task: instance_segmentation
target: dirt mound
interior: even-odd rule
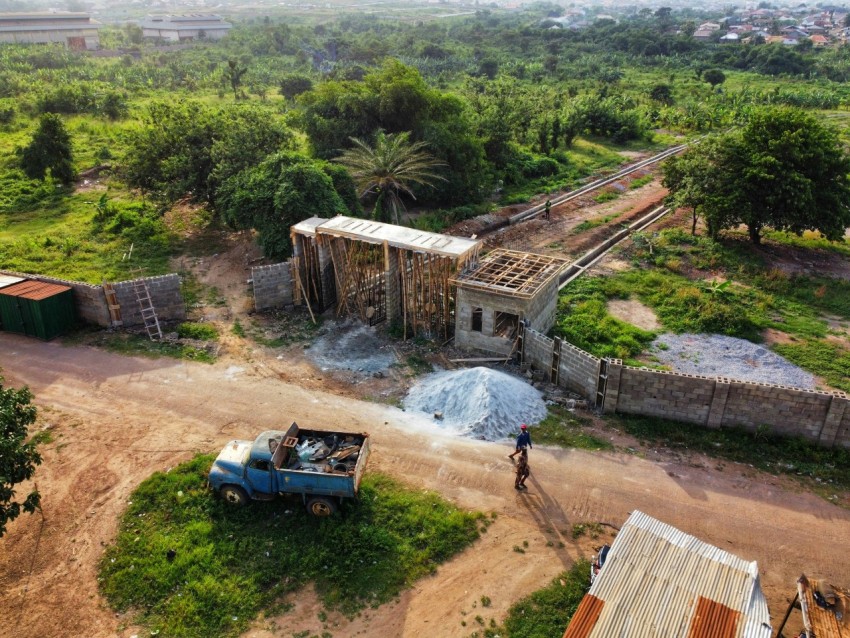
[[[434,418],[448,429],[464,435],[487,440],[503,439],[516,433],[521,423],[535,424],[545,418],[547,410],[540,393],[522,380],[505,373],[482,367],[468,369],[439,372],[426,377],[411,389],[404,403],[405,409],[424,413],[434,417],[435,413],[442,413],[442,419]]]
[[[323,370],[349,370],[367,373],[384,371],[397,361],[395,354],[386,341],[372,328],[358,321],[350,320],[338,325],[334,324],[323,330],[323,334],[307,349],[306,354]]]

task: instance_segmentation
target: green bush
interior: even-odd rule
[[[219,335],[217,329],[213,326],[209,324],[196,323],[192,322],[185,322],[178,325],[177,330],[179,338],[186,338],[202,340],[217,340]]]
[[[296,497],[292,501],[256,502],[245,508],[235,508],[214,497],[206,486],[206,474],[214,457],[202,455],[167,472],[158,472],[142,483],[130,498],[115,543],[106,549],[100,568],[101,591],[113,607],[122,611],[133,609],[152,632],[170,636],[236,636],[245,630],[259,611],[312,580],[326,607],[351,615],[364,606],[385,603],[418,578],[434,571],[436,566],[473,542],[486,522],[481,515],[461,511],[433,493],[408,490],[381,474],[365,476],[358,501],[347,506],[339,515],[325,519],[310,518]],[[174,559],[168,561],[168,550],[175,550]]]

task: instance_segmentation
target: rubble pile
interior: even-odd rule
[[[434,418],[436,422],[447,429],[467,436],[489,440],[497,440],[512,436],[517,432],[521,423],[535,424],[547,416],[547,409],[540,392],[522,380],[506,373],[482,367],[468,369],[438,372],[425,377],[416,385],[412,387],[404,402],[405,410],[425,413]]]

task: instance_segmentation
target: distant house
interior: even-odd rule
[[[140,23],[145,38],[153,38],[176,42],[182,42],[200,39],[219,39],[225,36],[232,27],[230,23],[224,21],[221,16],[213,14],[187,14],[185,15],[150,15]]]
[[[99,45],[98,30],[102,25],[92,19],[87,13],[0,13],[0,43],[60,43],[72,49],[81,50],[90,50],[97,49]]]
[[[707,22],[700,25],[697,29],[697,31],[715,31],[720,30],[721,26],[717,23]]]
[[[825,47],[829,45],[830,40],[826,37],[822,35],[811,35],[810,39],[814,47]]]
[[[635,509],[617,535],[597,576],[575,612],[563,638],[605,638],[625,636],[641,637],[736,638],[771,638],[772,632],[766,599],[761,589],[758,565],[704,542]]]
[[[730,32],[719,38],[720,43],[736,43],[740,41],[740,37],[738,33]]]
[[[714,31],[708,30],[698,30],[694,32],[692,37],[697,40],[710,40],[714,34]]]

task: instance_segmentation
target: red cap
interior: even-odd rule
[[[521,427],[522,430],[527,429],[527,425],[526,424],[522,424]]]

